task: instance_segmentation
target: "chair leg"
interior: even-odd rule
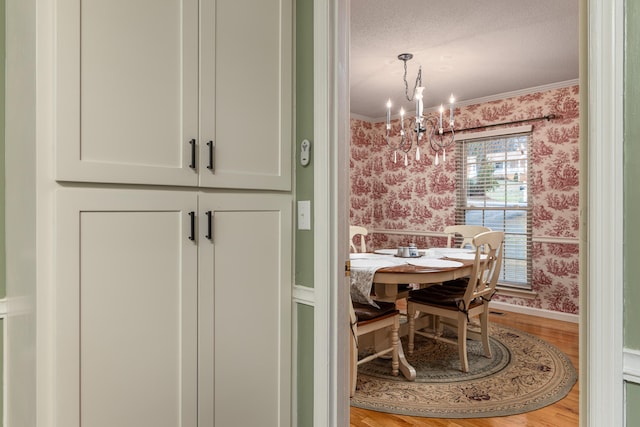
[[[468,363],[466,343],[467,337],[467,321],[466,316],[463,312],[458,318],[458,343],[459,355],[461,367],[462,372],[468,372],[469,368]]]
[[[489,304],[485,303],[485,308],[483,312],[480,316],[481,330],[483,346],[485,354],[485,357],[490,358],[492,357],[491,350],[489,342],[489,320],[488,305]]]
[[[356,339],[352,334],[350,342],[350,374],[351,372],[350,379],[350,397],[353,397],[355,395],[357,379],[357,373],[358,367],[357,360],[358,356]]]
[[[408,301],[407,306],[408,328],[408,353],[409,355],[413,354],[414,346],[415,324],[415,318],[416,308],[413,302]]]

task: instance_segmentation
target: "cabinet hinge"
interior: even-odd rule
[[[346,260],[348,261],[345,261],[345,277],[350,277],[350,271],[351,273],[350,264],[350,260]]]

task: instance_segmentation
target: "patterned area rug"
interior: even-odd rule
[[[481,342],[468,340],[468,356],[470,368],[468,373],[461,372],[456,346],[416,335],[416,348],[412,356],[407,355],[407,361],[417,369],[416,382],[409,382],[401,375],[397,377],[390,376],[390,360],[376,359],[359,367],[356,395],[351,399],[351,406],[382,412],[421,417],[454,418],[475,418],[513,415],[538,409],[553,403],[565,397],[577,380],[576,372],[568,357],[557,348],[532,335],[500,325],[491,325],[491,340],[492,359],[484,358]],[[406,337],[402,337],[402,342],[406,353],[407,346]]]

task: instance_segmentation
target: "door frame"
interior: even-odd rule
[[[623,92],[624,0],[580,0],[580,42],[581,130],[581,148],[580,239],[581,257],[580,280],[580,417],[583,426],[624,425],[623,338],[623,131]],[[314,248],[315,252],[315,311],[314,426],[349,426],[348,371],[346,352],[347,332],[346,323],[346,287],[341,266],[347,255],[347,217],[342,211],[347,205],[348,177],[344,167],[348,154],[349,128],[349,0],[314,0],[314,90],[315,168],[314,172],[315,220]]]

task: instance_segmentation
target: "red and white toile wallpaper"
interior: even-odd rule
[[[533,122],[533,136],[531,145],[529,195],[533,210],[533,290],[538,295],[534,298],[517,298],[497,295],[494,299],[513,304],[573,314],[578,314],[579,292],[578,274],[579,270],[579,87],[575,85],[496,101],[455,108],[456,128],[468,128],[554,114],[556,119]],[[456,188],[455,147],[448,148],[446,161],[435,166],[433,152],[423,147],[420,161],[415,160],[415,149],[409,157],[409,166],[404,166],[404,158],[398,157],[397,163],[393,163],[393,152],[385,143],[385,122],[374,123],[351,118],[350,199],[350,223],[381,231],[368,236],[367,244],[369,249],[387,248],[414,242],[420,247],[446,246],[445,238],[403,234],[403,231],[422,233],[439,233],[448,225],[454,225]]]

